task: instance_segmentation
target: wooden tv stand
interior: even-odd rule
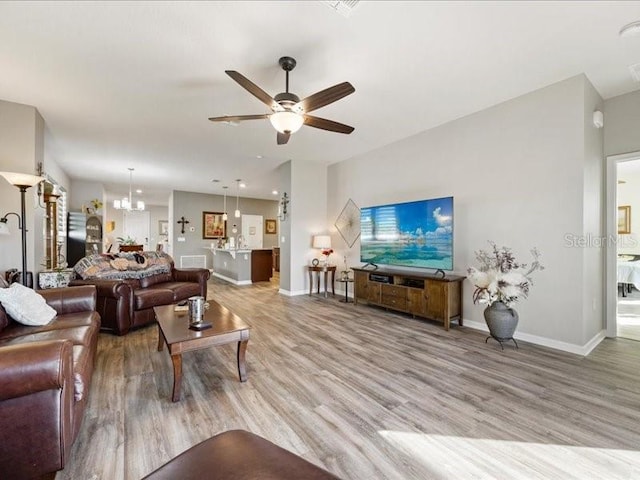
[[[443,323],[445,329],[449,330],[451,320],[456,320],[460,326],[463,322],[462,311],[462,286],[463,276],[447,275],[443,277],[431,274],[422,274],[415,272],[404,272],[385,269],[372,269],[354,268],[355,276],[355,289],[354,298],[355,304],[361,302],[407,313]]]

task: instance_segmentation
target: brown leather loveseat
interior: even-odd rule
[[[151,252],[143,252],[142,254],[128,253],[93,255],[83,259],[73,268],[77,275],[83,277],[71,281],[70,285],[94,285],[97,289],[97,309],[102,319],[102,330],[121,335],[127,334],[129,330],[155,322],[153,307],[175,303],[185,300],[192,296],[202,296],[206,298],[207,292],[207,282],[211,273],[206,269],[176,269],[170,256],[163,253]],[[95,274],[102,278],[91,278]],[[113,267],[124,268],[119,270]],[[123,278],[112,278],[119,276]]]
[[[42,326],[26,326],[13,321],[0,304],[0,446],[0,477],[15,479],[43,477],[54,477],[56,471],[64,467],[81,424],[90,389],[101,317],[95,312],[97,290],[92,286],[72,288],[61,288],[39,291],[49,305],[56,310],[57,315],[49,324]]]

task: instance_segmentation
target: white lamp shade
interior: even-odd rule
[[[331,237],[328,235],[315,235],[313,238],[313,248],[322,249],[330,249],[331,247]]]
[[[228,214],[225,212],[227,211],[225,211],[222,216],[222,220],[225,221],[229,220],[228,219]]]
[[[121,201],[119,200],[114,200],[113,204],[113,208],[116,209],[121,209]]]
[[[235,218],[240,218],[241,214],[240,210],[236,209],[238,210],[235,210],[234,214]]]
[[[10,233],[10,231],[6,222],[0,222],[0,235],[9,235]]]
[[[269,118],[271,123],[276,130],[281,133],[295,133],[300,129],[304,122],[304,117],[296,113],[290,111],[274,112]]]
[[[11,172],[0,172],[0,176],[4,177],[8,182],[15,186],[31,187],[35,185],[44,180],[44,177],[33,175],[21,173]]]
[[[145,205],[144,201],[137,201],[137,209],[139,210],[143,210],[145,209]]]

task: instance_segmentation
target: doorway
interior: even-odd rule
[[[640,162],[640,151],[629,154],[607,157],[607,206],[606,210],[607,236],[607,267],[606,271],[607,307],[607,336],[627,338],[640,341],[640,234]]]
[[[144,246],[144,251],[149,250],[150,215],[149,211],[124,211],[124,236],[135,239],[136,243]]]
[[[242,215],[242,237],[247,248],[254,249],[263,249],[263,217],[260,215]]]

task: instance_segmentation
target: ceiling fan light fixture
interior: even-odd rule
[[[269,118],[272,125],[278,132],[291,134],[297,132],[302,126],[304,122],[304,117],[296,113],[289,111],[283,111],[271,114]]]

